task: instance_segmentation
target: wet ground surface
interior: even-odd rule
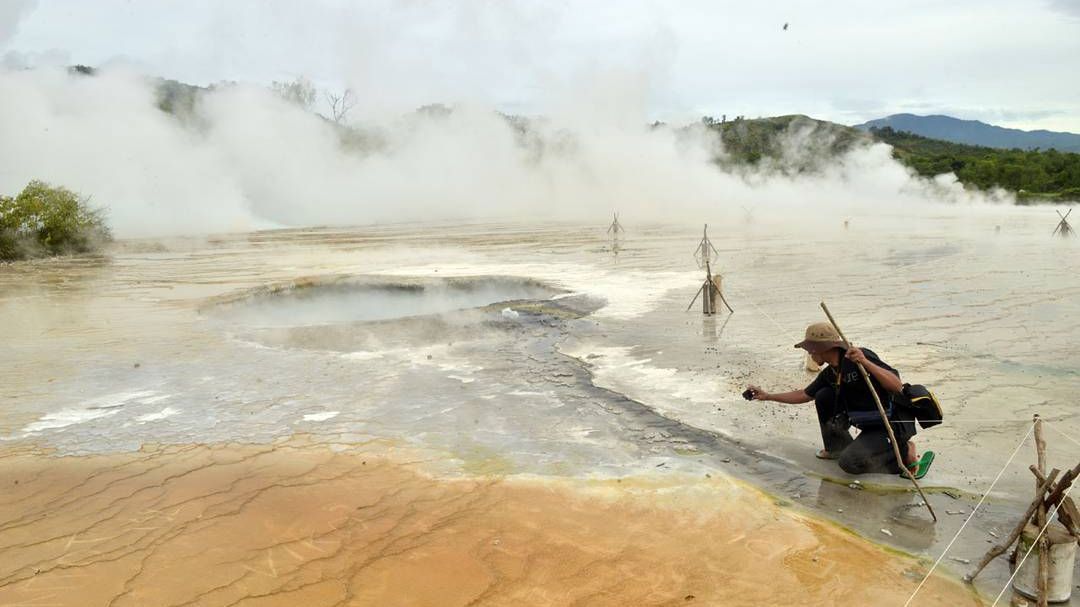
[[[391,441],[339,444],[330,449],[297,437],[271,444],[169,445],[110,455],[52,458],[30,451],[0,453],[4,476],[20,483],[0,501],[0,605],[328,605],[570,605],[889,604],[904,601],[912,584],[904,576],[919,566],[814,519],[785,513],[751,489],[729,478],[625,477],[603,481],[486,476],[454,480],[433,478],[420,472],[426,461]],[[919,604],[938,606],[978,605],[976,597],[962,583],[938,577],[925,586]]]
[[[937,228],[906,239],[889,239],[885,225],[830,231],[809,240],[771,225],[744,225],[734,237],[715,237],[734,315],[710,318],[684,310],[700,280],[692,255],[696,234],[691,227],[642,227],[615,258],[594,229],[578,226],[398,226],[379,229],[295,231],[166,243],[122,242],[109,260],[66,260],[4,267],[0,274],[0,317],[9,328],[15,362],[4,369],[0,437],[10,449],[30,445],[64,454],[117,453],[155,444],[268,443],[301,433],[329,446],[389,438],[445,455],[430,467],[441,474],[601,479],[637,475],[736,476],[764,488],[779,506],[822,514],[870,539],[933,559],[942,551],[1023,436],[1035,411],[1049,419],[1052,466],[1070,467],[1080,460],[1079,432],[1067,398],[1079,388],[1075,325],[1061,324],[1078,308],[1077,247],[1038,236],[1036,216],[1009,209],[937,216]],[[810,383],[797,352],[790,348],[825,298],[854,341],[866,343],[913,381],[930,384],[947,406],[947,424],[921,433],[917,444],[941,454],[923,484],[941,521],[935,526],[902,479],[871,474],[855,485],[831,463],[814,460],[816,429],[812,410],[744,402],[737,395],[747,382],[788,389]],[[1029,441],[942,563],[960,574],[1010,528],[1030,493],[1033,448]],[[469,285],[466,301],[444,298],[415,305],[385,297],[386,291],[445,290],[448,283]],[[1003,560],[984,571],[978,587],[993,597],[1008,576]],[[374,285],[382,298],[367,311],[350,297]],[[852,251],[835,264],[820,251]],[[441,246],[434,249],[421,234],[439,233]],[[990,236],[996,223],[1009,227],[997,241]],[[336,294],[300,302],[306,293]]]

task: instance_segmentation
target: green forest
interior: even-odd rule
[[[952,171],[965,185],[985,189],[1000,187],[1017,193],[1019,202],[1048,202],[1080,200],[1080,154],[1047,150],[1008,150],[959,144],[928,138],[906,132],[900,132],[887,127],[880,129],[872,129],[871,134],[877,139],[893,146],[896,158],[924,177]]]

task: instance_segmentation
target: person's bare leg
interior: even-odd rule
[[[904,455],[905,464],[910,466],[912,464],[918,461],[918,458],[915,444],[909,441],[907,444],[907,451]]]

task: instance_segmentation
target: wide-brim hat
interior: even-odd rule
[[[805,333],[804,340],[796,344],[794,348],[801,348],[811,353],[818,353],[829,350],[833,348],[847,348],[836,329],[829,322],[821,322],[809,325],[806,329]]]

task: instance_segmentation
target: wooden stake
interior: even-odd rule
[[[1062,500],[1064,493],[1075,479],[1080,475],[1080,464],[1070,470],[1066,471],[1058,485],[1054,487],[1046,501],[1048,507],[1052,507]]]
[[[1038,592],[1038,607],[1047,607],[1047,597],[1049,568],[1049,547],[1048,538],[1044,532],[1039,539],[1038,547],[1039,555],[1037,584]],[[1045,474],[1046,456],[1045,452],[1046,444],[1043,434],[1042,420],[1037,413],[1034,417],[1034,433],[1037,456],[1037,468],[1040,474]],[[1036,524],[1038,529],[1042,530],[1047,525],[1047,511],[1046,504],[1040,500],[1036,514]],[[1040,483],[1036,479],[1036,491]]]
[[[714,284],[712,282],[710,263],[706,260],[706,267],[707,273],[705,282],[703,285],[703,313],[706,315],[711,315],[715,314]]]
[[[733,310],[724,297],[722,289],[722,276],[718,274],[711,278],[711,283],[714,288],[714,300],[719,297],[719,299],[729,311],[729,313],[733,313]],[[715,307],[720,308],[717,304]]]
[[[1005,552],[1019,537],[1035,512],[1044,501],[1044,496],[1051,487],[1060,471],[1054,468],[1046,479],[1036,490],[1036,496],[1026,510],[1019,523],[1005,540],[986,553],[973,572],[965,576],[964,580],[969,583],[983,570],[988,563]]]
[[[1074,537],[1080,540],[1080,514],[1071,498],[1064,495],[1074,481],[1080,474],[1080,463],[1077,466],[1061,475],[1056,485],[1052,487],[1049,494],[1043,502],[1046,509],[1057,507],[1056,514],[1058,519]],[[1040,482],[1044,480],[1036,465],[1032,465],[1028,467]],[[1011,562],[1015,562],[1015,552]]]
[[[1043,502],[1047,509],[1057,506],[1056,514],[1060,523],[1072,534],[1080,539],[1080,530],[1077,526],[1075,521],[1080,521],[1080,513],[1077,509],[1071,497],[1063,497],[1063,493],[1071,484],[1077,469],[1075,468],[1062,475],[1056,486],[1052,488],[1051,492]],[[1037,479],[1040,484],[1046,479],[1035,465],[1030,465],[1029,469]]]
[[[1080,512],[1077,508],[1071,497],[1065,497],[1062,501],[1058,511],[1057,512],[1059,520],[1066,526],[1071,534],[1076,538],[1080,539]]]
[[[862,364],[857,364],[863,378],[866,383],[873,398],[888,434],[898,466],[906,475],[915,487],[936,524],[937,520],[936,514],[911,471],[904,462],[899,450],[893,429],[868,373]],[[842,332],[825,303],[821,302],[821,306],[829,320],[839,335],[846,348],[850,349],[851,345]]]

